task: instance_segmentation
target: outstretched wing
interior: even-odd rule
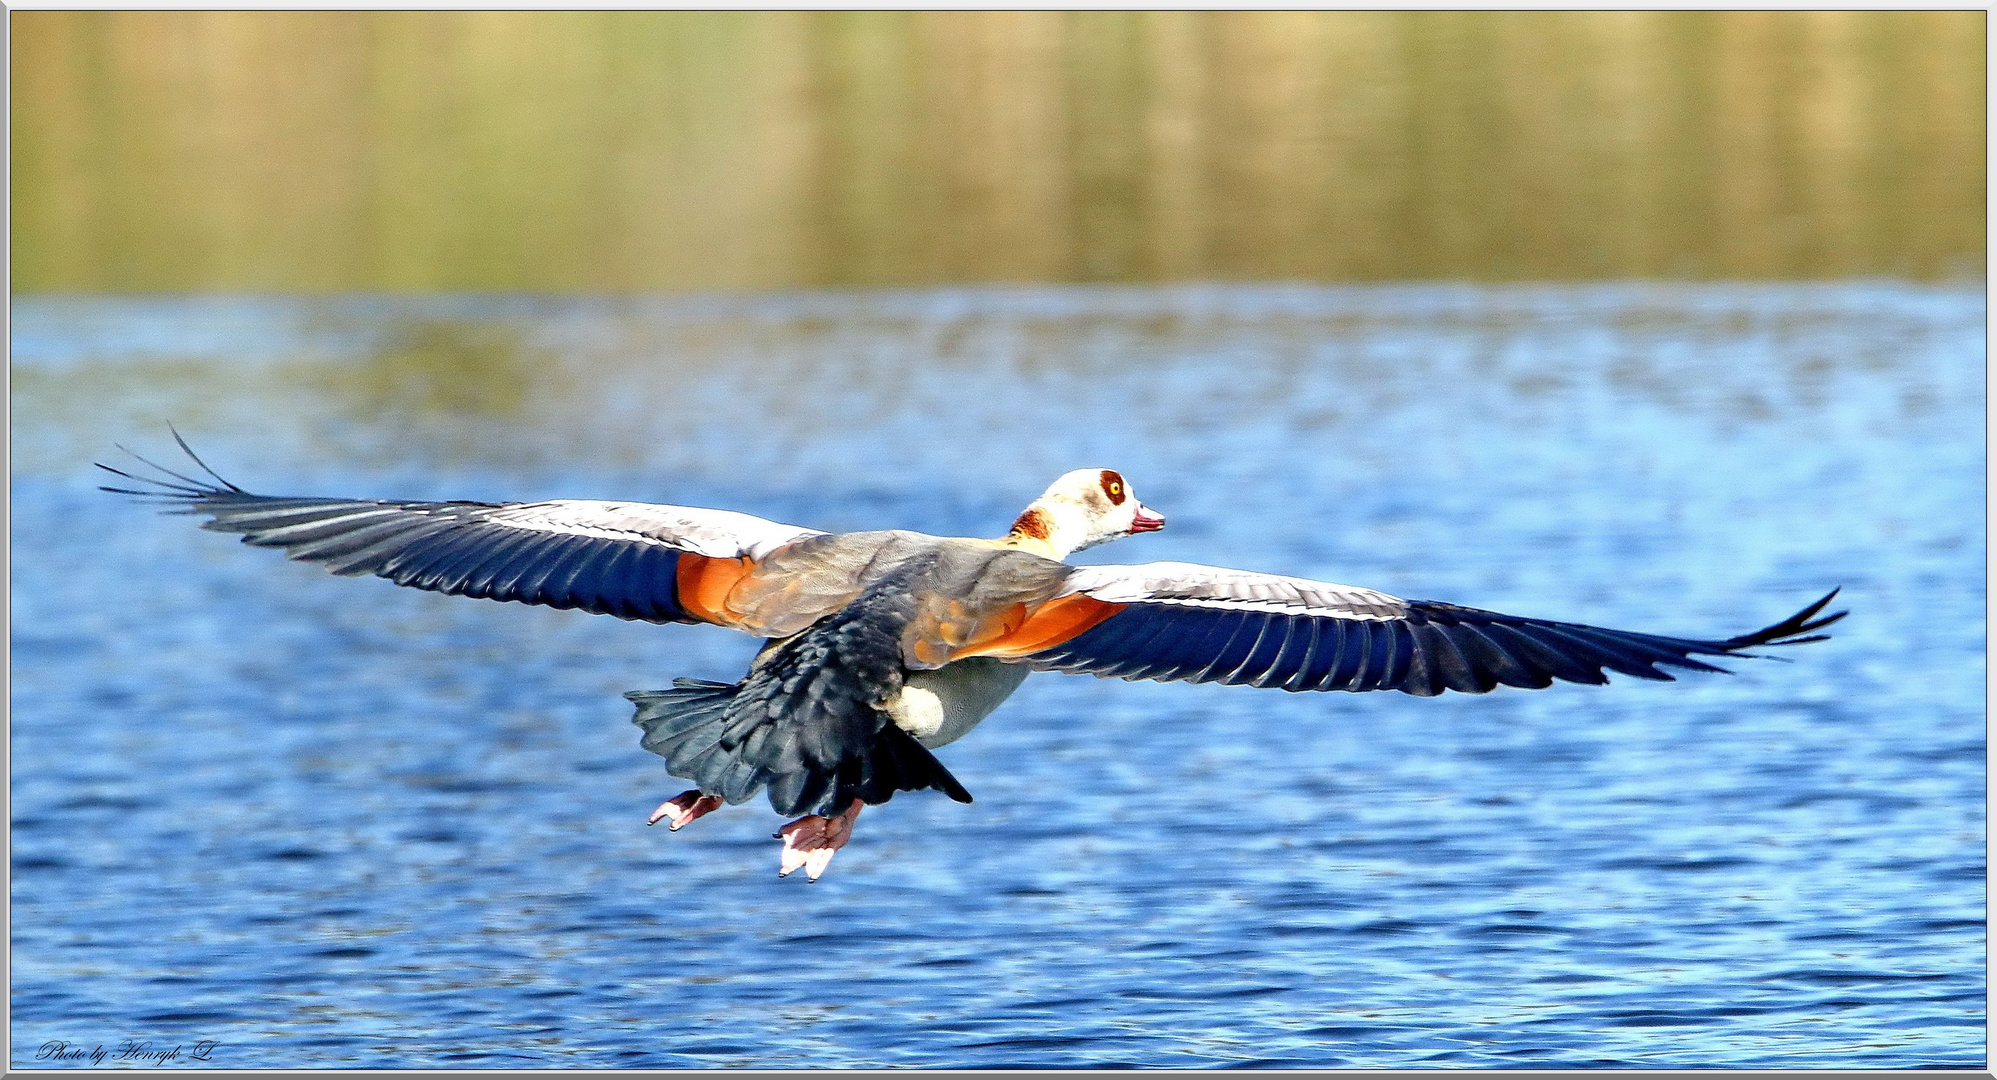
[[[1449,690],[1480,694],[1501,685],[1542,689],[1557,680],[1601,685],[1608,670],[1655,681],[1673,679],[1657,665],[1704,671],[1725,671],[1695,657],[1732,655],[1755,646],[1796,644],[1825,638],[1814,632],[1844,617],[1844,611],[1817,618],[1836,590],[1782,623],[1725,640],[1683,639],[1512,616],[1436,602],[1411,601],[1356,587],[1182,563],[1077,568],[1043,620],[1037,617],[991,653],[1040,669],[1137,679],[1245,684],[1291,690],[1396,690],[1427,697]]]
[[[212,473],[182,441],[180,446],[214,482],[190,477],[139,458],[163,476],[141,476],[100,464],[106,470],[147,487],[104,490],[154,499],[187,513],[209,515],[205,529],[243,534],[243,543],[283,549],[290,558],[320,563],[337,575],[378,575],[401,585],[455,595],[536,604],[653,622],[708,622],[735,625],[717,599],[775,549],[818,532],[735,512],[639,503],[569,500],[530,503],[434,502],[264,496],[248,492]]]

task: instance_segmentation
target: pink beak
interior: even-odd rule
[[[1166,520],[1163,516],[1157,515],[1147,507],[1140,503],[1137,509],[1130,529],[1131,533],[1158,531],[1164,527]]]

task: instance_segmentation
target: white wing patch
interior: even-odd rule
[[[1382,621],[1406,617],[1408,602],[1388,594],[1351,586],[1188,563],[1158,562],[1138,565],[1080,567],[1068,578],[1061,595],[1080,593],[1105,602],[1161,604]]]
[[[817,531],[780,523],[739,512],[701,508],[585,500],[560,500],[501,507],[481,516],[488,521],[526,529],[631,542],[645,542],[715,558],[764,557],[777,548],[801,538],[822,534]]]

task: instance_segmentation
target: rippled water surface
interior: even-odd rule
[[[43,1044],[214,1043],[221,1067],[644,1065],[1982,1066],[1984,1059],[1984,303],[1980,291],[1842,286],[988,291],[667,301],[23,301],[15,303],[12,504],[13,1063],[30,1065]],[[1471,696],[1315,695],[1038,675],[981,729],[940,754],[978,801],[908,793],[867,814],[823,881],[779,880],[767,804],[725,810],[674,836],[643,824],[655,803],[681,789],[638,744],[621,691],[738,674],[755,642],[712,628],[637,624],[340,580],[96,491],[89,463],[120,443],[165,452],[168,418],[231,480],[267,493],[478,498],[607,497],[730,507],[812,526],[994,534],[1057,473],[1086,464],[1120,468],[1172,525],[1081,561],[1191,560],[1297,574],[1536,616],[1709,637],[1758,628],[1839,584],[1853,613],[1832,639],[1723,676]]]

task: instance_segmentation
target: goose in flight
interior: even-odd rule
[[[100,467],[143,486],[106,489],[209,517],[202,525],[345,575],[374,575],[413,588],[666,623],[710,623],[766,639],[742,680],[728,684],[679,679],[673,689],[631,692],[643,747],[665,758],[666,771],[695,785],[652,813],[675,831],[720,807],[765,793],[777,813],[798,818],[781,829],[780,876],[802,867],[814,881],[851,835],[862,806],[887,802],[897,791],[933,789],[967,804],[972,796],[932,753],[980,723],[1035,670],[1315,691],[1398,691],[1419,696],[1608,681],[1607,672],[1670,682],[1666,668],[1726,671],[1702,659],[1815,640],[1845,612],[1818,615],[1838,590],[1762,630],[1717,640],[1670,637],[1521,617],[1311,580],[1186,563],[1068,566],[1069,554],[1165,525],[1115,470],[1090,468],[1063,474],[996,539],[946,538],[899,530],[830,534],[725,510],[584,499],[502,504],[253,495],[216,475],[174,434],[205,480],[142,461],[157,477]]]

